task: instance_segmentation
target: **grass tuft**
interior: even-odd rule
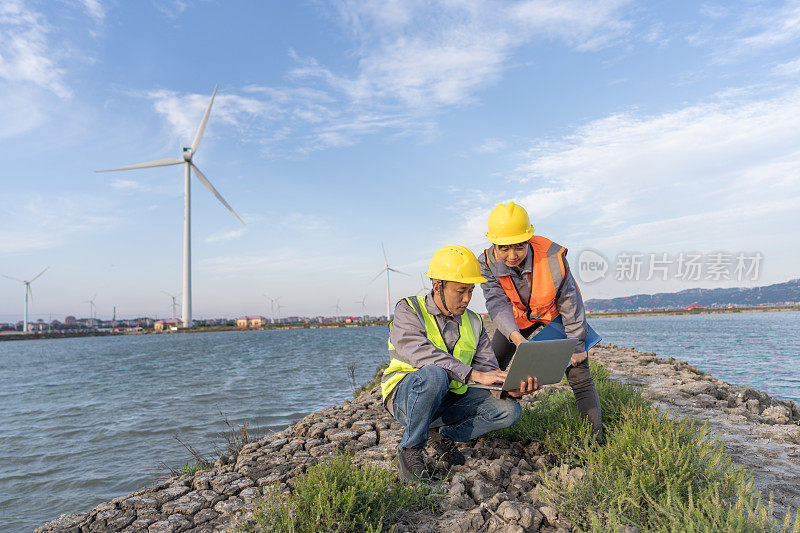
[[[585,457],[583,479],[568,483],[549,473],[544,473],[541,493],[548,502],[557,506],[560,512],[580,528],[604,531],[618,531],[629,525],[647,531],[781,531],[785,529],[773,522],[754,487],[750,474],[724,454],[721,445],[711,438],[705,428],[692,419],[673,419],[655,407],[632,406],[624,410],[618,423],[609,428],[606,436],[608,445],[593,448]]]
[[[800,533],[800,514],[790,510],[781,524],[772,519],[771,504],[764,506],[749,474],[744,468],[734,464],[705,428],[692,419],[674,419],[644,400],[639,389],[610,380],[608,370],[591,361],[591,371],[601,400],[605,445],[597,445],[591,435],[591,424],[579,416],[573,394],[569,391],[557,392],[539,399],[532,407],[526,407],[519,422],[511,428],[493,433],[492,437],[514,440],[543,442],[546,452],[555,455],[559,464],[582,465],[585,474],[579,479],[565,479],[553,471],[544,473],[539,494],[581,530],[621,531],[630,526],[646,531],[734,532],[775,531]]]
[[[383,363],[377,367],[375,374],[371,380],[360,387],[354,389],[353,397],[357,398],[362,392],[370,390],[374,387],[379,384],[382,378],[384,370],[388,367],[388,363]]]
[[[524,409],[521,419],[512,427],[492,433],[488,437],[527,442],[542,442],[547,453],[555,455],[565,464],[582,464],[593,449],[593,439],[589,422],[583,419],[577,409],[573,393],[569,391],[561,391],[541,397],[532,407]],[[590,368],[600,398],[603,424],[605,428],[615,425],[621,418],[624,410],[630,406],[643,406],[647,405],[639,389],[613,381],[608,376],[608,372],[603,366],[591,361]]]
[[[428,508],[435,510],[437,499],[430,486],[396,482],[394,472],[379,467],[354,465],[351,456],[344,454],[310,467],[306,473],[298,477],[295,491],[289,495],[281,494],[276,486],[267,492],[255,513],[252,521],[241,527],[239,531],[252,531],[259,526],[268,531],[300,533],[312,533],[320,531],[341,533],[352,532],[378,532],[394,522],[401,511]]]

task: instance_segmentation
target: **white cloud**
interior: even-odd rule
[[[48,36],[52,30],[43,15],[29,8],[20,0],[4,0],[0,5],[0,78],[12,83],[29,84],[47,89],[61,98],[69,98],[73,93],[64,80],[64,70],[58,64],[58,60],[61,55],[58,50],[49,43]]]
[[[726,93],[725,98],[654,116],[638,116],[633,112],[618,114],[588,123],[560,141],[536,144],[527,154],[527,160],[518,168],[523,184],[515,190],[506,189],[507,199],[525,205],[541,233],[583,234],[587,245],[605,248],[646,250],[661,247],[689,247],[706,245],[754,244],[779,236],[788,237],[792,231],[790,222],[800,203],[800,91],[793,90],[777,97],[754,99],[733,91]],[[484,231],[486,216],[498,197],[493,192],[467,220],[468,242],[474,241],[475,231]]]
[[[479,145],[473,148],[474,152],[482,154],[491,154],[496,153],[506,148],[507,144],[505,140],[494,138],[487,138]]]
[[[790,1],[780,8],[772,10],[765,10],[762,5],[757,7],[758,11],[763,16],[758,16],[754,13],[752,19],[748,20],[748,24],[755,27],[755,32],[741,39],[740,44],[743,48],[751,49],[758,48],[767,48],[789,43],[795,41],[800,35],[800,5]]]
[[[86,13],[91,17],[97,21],[103,21],[105,17],[106,13],[106,6],[99,0],[80,0],[83,6]]]
[[[242,237],[246,232],[246,228],[240,228],[235,230],[220,232],[213,233],[205,238],[203,242],[211,243],[236,239]]]
[[[205,111],[209,103],[211,94],[190,94],[182,95],[174,91],[164,90],[153,90],[145,95],[153,101],[154,109],[166,118],[173,132],[181,141],[189,142],[193,139]],[[218,93],[214,100],[213,111],[214,122],[222,122],[244,130],[255,125],[257,119],[265,119],[276,118],[281,112],[278,106],[271,103],[252,98],[229,94]]]
[[[791,45],[795,46],[800,38],[800,6],[795,0],[790,0],[778,5],[770,5],[759,2],[751,4],[746,2],[743,8],[736,10],[732,8],[722,8],[718,17],[711,17],[713,22],[710,26],[701,28],[698,32],[689,37],[690,44],[711,46],[715,51],[713,55],[715,62],[722,64],[730,63],[768,51]],[[727,26],[719,26],[720,21],[714,19],[732,19],[737,22],[731,27]]]
[[[279,154],[277,145],[292,146],[282,151],[304,154],[314,150],[353,145],[366,136],[380,132],[414,136],[424,143],[436,130],[434,115],[445,108],[473,103],[479,91],[496,82],[505,71],[516,48],[536,40],[550,40],[578,50],[595,50],[624,37],[631,26],[622,13],[627,1],[527,0],[522,2],[449,0],[431,3],[418,1],[342,1],[335,3],[336,17],[354,39],[352,55],[356,60],[349,71],[331,69],[312,57],[302,57],[290,50],[297,65],[288,72],[289,87],[246,86],[241,97],[226,91],[219,96],[222,120],[243,130],[246,137],[263,145],[267,153]],[[203,95],[184,95],[159,89],[148,94],[173,129],[183,137],[191,138],[208,99]]]
[[[117,190],[128,192],[148,192],[152,190],[151,187],[138,181],[126,179],[116,178],[110,183],[111,187]]]
[[[795,76],[800,74],[800,58],[794,60],[782,63],[776,66],[773,70],[776,75],[783,76]]]
[[[108,232],[114,229],[119,223],[119,218],[105,213],[87,213],[86,206],[102,204],[96,198],[61,195],[57,197],[47,197],[37,194],[25,199],[12,200],[8,204],[15,206],[0,213],[4,223],[0,231],[0,255],[12,255],[40,250],[44,250],[68,244],[74,236]]]

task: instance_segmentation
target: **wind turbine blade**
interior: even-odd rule
[[[29,281],[31,282],[35,281],[37,279],[45,272],[49,269],[49,266],[45,268],[45,269],[32,279]]]
[[[210,101],[197,132],[193,142],[191,146],[191,153],[194,154],[198,149],[202,139],[207,122],[209,118],[212,106],[218,86],[217,84],[214,90]]]
[[[198,178],[215,196],[244,226],[245,224],[244,222],[225,200],[196,166],[191,162],[191,166],[195,172]]]
[[[404,272],[400,271],[399,271],[393,268],[389,267],[387,267],[388,270],[392,272],[408,276],[410,275]]]
[[[33,299],[32,290],[29,283],[27,283],[26,286],[27,289],[26,289],[29,295],[31,303],[33,302]]]
[[[97,170],[94,172],[106,172],[145,168],[167,166],[184,163],[184,159],[172,158],[166,158],[164,159],[156,160],[147,162],[109,169]]]
[[[388,267],[388,261],[387,256],[385,250],[384,244],[382,242],[381,244],[382,250],[385,261],[385,263]]]
[[[25,281],[21,279],[6,275],[2,275],[3,277],[20,282],[25,283]]]
[[[374,278],[371,279],[369,283],[371,283],[375,281],[379,277],[387,270],[387,268],[383,268]]]

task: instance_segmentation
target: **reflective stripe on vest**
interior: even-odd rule
[[[515,320],[520,329],[529,328],[537,322],[546,325],[559,315],[556,300],[557,292],[563,282],[566,272],[564,259],[567,249],[544,237],[534,235],[529,241],[533,254],[530,278],[531,292],[528,302],[524,302],[510,276],[501,276],[497,274],[500,262],[496,256],[494,246],[485,250],[484,254],[487,265],[501,285],[511,303]]]
[[[427,338],[438,348],[448,353],[466,365],[471,365],[483,327],[482,320],[479,315],[467,309],[462,318],[459,328],[459,338],[452,351],[448,350],[435,318],[425,309],[425,296],[406,297],[405,299],[416,312],[425,327]],[[383,403],[402,379],[409,373],[419,369],[396,358],[392,358],[382,377],[381,384],[382,399]],[[449,390],[458,394],[462,394],[467,391],[468,385],[452,379],[449,384]],[[388,343],[389,350],[394,353],[395,349],[389,338]],[[393,321],[389,326],[391,332]]]

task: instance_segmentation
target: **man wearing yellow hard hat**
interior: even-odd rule
[[[596,440],[603,442],[600,401],[588,365],[588,349],[600,339],[586,322],[584,305],[579,289],[566,260],[567,249],[542,236],[534,234],[534,228],[525,209],[511,201],[507,204],[498,204],[489,216],[487,237],[492,244],[480,257],[481,274],[488,280],[482,286],[488,312],[497,329],[492,339],[492,346],[501,369],[505,369],[518,345],[531,339],[549,326],[548,331],[563,327],[561,335],[579,340],[567,371],[567,377],[575,395],[579,412],[591,422]]]
[[[462,246],[450,245],[442,248],[434,254],[426,275],[432,280],[432,290],[424,297],[407,297],[398,302],[390,329],[389,348],[392,358],[382,377],[381,386],[383,400],[387,408],[405,428],[398,448],[398,470],[402,480],[429,480],[429,475],[424,464],[424,448],[430,442],[440,460],[450,465],[465,464],[465,458],[455,443],[469,441],[487,432],[511,426],[521,417],[521,408],[515,400],[495,398],[488,390],[468,387],[469,381],[489,385],[505,381],[506,372],[500,370],[480,316],[467,309],[475,284],[487,281],[481,276],[478,261],[473,252]],[[534,377],[520,383],[520,388],[508,393],[513,399],[539,388]]]

